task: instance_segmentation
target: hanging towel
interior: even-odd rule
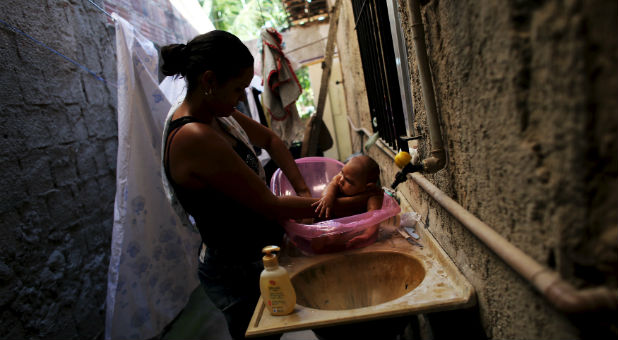
[[[291,146],[292,142],[303,140],[304,126],[298,114],[295,103],[302,92],[302,89],[289,61],[286,57],[282,50],[282,37],[275,29],[271,28],[261,30],[261,36],[263,44],[262,49],[262,69],[264,82],[263,103],[270,118],[271,129],[283,140],[287,147]]]
[[[116,33],[116,49],[118,80],[118,150],[116,176],[116,192],[106,304],[105,339],[149,339],[158,335],[178,314],[187,303],[192,292],[199,284],[197,273],[197,258],[200,236],[186,221],[186,216],[179,216],[167,200],[163,189],[160,169],[161,159],[161,139],[166,115],[172,105],[158,85],[158,53],[153,43],[142,36],[126,21],[114,13]]]

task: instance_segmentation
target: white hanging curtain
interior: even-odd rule
[[[142,36],[126,21],[114,13],[116,28],[116,43],[118,82],[118,149],[116,189],[111,254],[108,276],[106,312],[105,339],[147,339],[158,335],[169,322],[173,320],[186,304],[192,292],[199,284],[197,273],[197,254],[201,236],[189,225],[184,224],[172,208],[163,191],[161,177],[161,136],[166,116],[171,105],[158,84],[158,53],[153,43]]]

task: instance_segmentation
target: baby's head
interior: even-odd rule
[[[341,172],[343,178],[338,182],[339,189],[344,195],[351,196],[376,188],[379,177],[380,171],[378,164],[371,158],[365,155],[361,155],[350,159],[344,166]]]

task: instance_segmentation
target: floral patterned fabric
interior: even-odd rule
[[[105,339],[143,339],[155,337],[185,306],[192,292],[199,284],[197,273],[197,253],[201,243],[200,236],[193,228],[185,215],[179,215],[167,199],[162,183],[161,162],[161,141],[166,115],[172,106],[160,88],[158,82],[158,55],[154,44],[142,36],[127,22],[118,16],[113,14],[116,24],[116,41],[118,84],[118,148],[116,193],[113,230],[106,305]]]

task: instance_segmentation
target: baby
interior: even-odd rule
[[[359,213],[367,211],[377,210],[382,207],[383,195],[383,191],[379,188],[377,183],[379,178],[380,170],[378,164],[371,158],[364,155],[354,157],[348,161],[342,169],[340,173],[335,175],[323,192],[321,199],[313,204],[319,217],[327,219],[338,218],[332,215],[332,208],[336,197],[353,196],[367,193],[371,194],[368,199],[365,211],[360,211]],[[343,250],[356,245],[367,242],[373,237],[377,235],[378,224],[367,228],[360,233],[348,233],[331,235],[327,235],[317,238],[312,241],[312,248],[317,253],[326,252],[324,248],[328,248],[328,251]],[[338,249],[330,249],[334,247]]]

